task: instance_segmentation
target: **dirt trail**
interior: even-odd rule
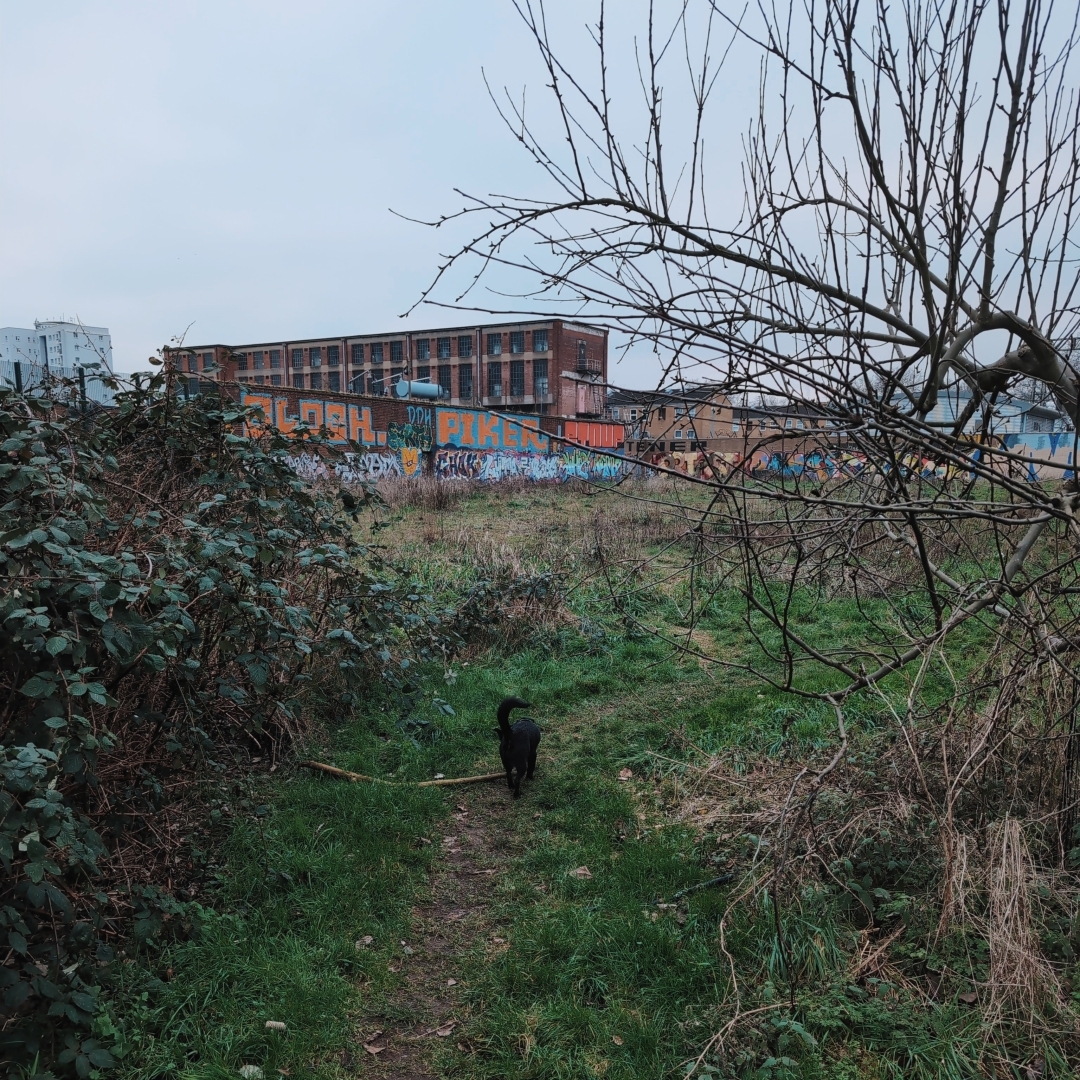
[[[463,992],[465,988],[457,962],[481,937],[488,936],[490,949],[499,950],[507,944],[490,925],[488,906],[495,882],[512,855],[511,803],[504,783],[488,782],[449,794],[455,809],[431,840],[441,848],[435,863],[428,902],[413,908],[411,933],[390,965],[401,972],[403,983],[394,997],[392,1015],[368,1015],[359,1020],[357,1041],[365,1047],[355,1065],[363,1076],[399,1080],[438,1080],[431,1060],[441,1040],[459,1041],[467,1014]]]

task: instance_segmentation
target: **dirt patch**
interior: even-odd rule
[[[452,793],[454,811],[430,841],[441,849],[432,877],[428,902],[413,908],[410,938],[400,945],[390,969],[400,971],[402,982],[386,1015],[363,1016],[357,1029],[359,1075],[396,1080],[435,1080],[439,1075],[431,1062],[440,1042],[458,1040],[469,1017],[459,963],[462,956],[487,934],[495,948],[505,945],[491,925],[487,912],[495,881],[512,857],[511,800],[503,782],[489,782]]]

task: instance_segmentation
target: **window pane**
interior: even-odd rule
[[[328,372],[328,390],[335,392],[340,392],[340,382],[341,376],[339,371]]]
[[[304,389],[304,377],[302,373],[294,373],[292,377],[292,384],[294,388]]]
[[[340,346],[336,345],[327,346],[327,360],[328,366],[339,366],[340,362]]]
[[[364,347],[362,343],[354,343],[351,347],[351,359],[353,364],[362,364],[364,357]]]
[[[430,339],[419,339],[415,341],[416,353],[416,359],[425,361],[430,359]]]
[[[254,382],[259,385],[263,385],[265,380],[265,376],[259,375],[254,377]]]
[[[513,397],[520,397],[524,395],[525,389],[524,361],[511,361],[509,366],[510,368],[510,395]]]
[[[437,357],[440,359],[448,359],[451,355],[451,339],[448,337],[441,337],[437,339]]]
[[[403,362],[403,342],[399,341],[390,342],[390,357],[391,363],[397,363],[399,364]]]
[[[372,364],[383,364],[383,343],[373,343],[370,347],[370,359]]]
[[[439,365],[438,370],[438,382],[441,389],[449,396],[451,393],[451,365]]]
[[[303,349],[296,348],[291,350],[291,360],[293,368],[303,368]],[[297,385],[294,379],[294,386]],[[302,386],[302,382],[298,385]]]
[[[416,379],[419,381],[426,381],[430,380],[430,366],[426,365],[418,365],[416,369]]]
[[[271,377],[271,384],[274,386],[281,386],[282,382],[282,376],[279,374],[272,374]]]
[[[537,330],[533,331],[533,352],[546,352],[548,349],[548,331],[546,330]]]
[[[472,348],[473,340],[471,335],[466,336],[458,336],[458,358],[467,358],[472,356]]]
[[[510,332],[510,354],[519,354],[524,352],[524,331]]]
[[[459,386],[459,398],[467,400],[473,398],[473,370],[471,365],[463,365],[458,368]]]
[[[312,372],[310,376],[310,389],[314,390],[318,389],[322,389],[322,376],[321,372]]]
[[[373,369],[370,373],[370,393],[374,395],[381,395],[383,391],[383,385],[384,371],[380,367],[379,369]]]
[[[488,378],[487,397],[502,397],[502,366],[501,362],[492,362],[487,365]]]
[[[281,368],[281,350],[270,350],[269,359],[270,357],[270,368]]]
[[[251,354],[253,363],[252,366],[255,370],[262,370],[264,367],[264,351],[255,351]]]
[[[322,360],[322,351],[321,347],[311,347],[309,350],[310,366],[314,367],[321,366]]]
[[[203,361],[203,371],[213,366],[213,353],[204,353],[202,357]]]
[[[248,371],[248,359],[247,354],[241,353],[237,355],[237,369],[240,371]]]
[[[537,396],[546,396],[548,393],[548,363],[547,359],[533,360],[533,393]]]
[[[502,354],[502,337],[501,333],[489,333],[487,336],[487,355],[492,356],[497,356]]]

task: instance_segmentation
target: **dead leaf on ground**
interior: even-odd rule
[[[373,1033],[363,1045],[363,1049],[371,1055],[377,1055],[386,1049],[386,1045],[376,1045],[376,1040],[383,1035],[383,1030],[378,1030]]]
[[[965,992],[958,995],[958,1000],[965,1004],[975,1004],[977,1001],[977,994],[974,992]]]
[[[457,980],[453,978],[449,978],[447,981],[447,986],[452,986],[457,985]]]
[[[593,875],[586,865],[582,865],[571,871],[569,875],[579,879],[591,879]]]
[[[441,773],[435,773],[433,778],[437,780],[441,779],[445,779],[445,774]]]
[[[435,1030],[435,1034],[439,1037],[448,1037],[456,1027],[457,1025],[456,1021],[451,1021]]]
[[[355,942],[355,949],[358,951],[371,945],[375,939],[370,935],[366,935]]]
[[[617,779],[624,782],[633,778],[633,773],[631,769],[627,768],[622,768],[618,774]]]
[[[615,1045],[622,1046],[623,1044],[623,1040],[620,1036],[616,1035],[612,1037],[612,1041]]]

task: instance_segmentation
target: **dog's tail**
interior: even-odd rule
[[[532,704],[516,697],[507,697],[499,704],[497,712],[498,723],[500,731],[508,733],[510,729],[509,718],[511,710],[518,708],[529,708]]]

